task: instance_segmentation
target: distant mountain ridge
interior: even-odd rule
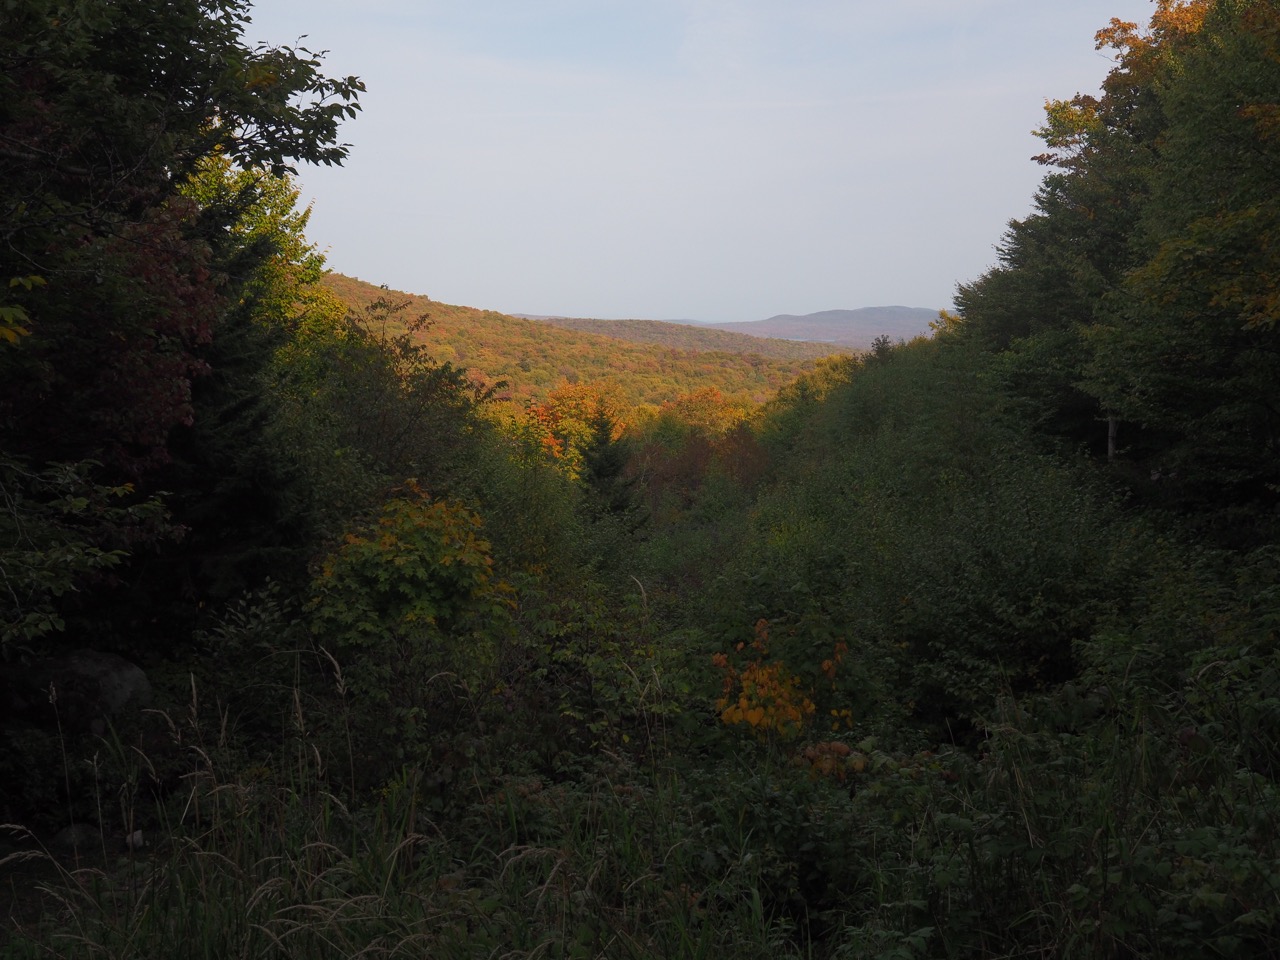
[[[867,308],[826,310],[804,315],[781,314],[763,320],[714,323],[690,320],[611,320],[523,314],[512,315],[570,329],[583,330],[640,342],[670,342],[672,327],[691,327],[705,331],[713,330],[765,339],[828,345],[830,351],[844,349],[869,350],[877,337],[888,336],[892,341],[907,340],[929,333],[930,324],[938,318],[939,310],[893,305]]]
[[[433,359],[461,366],[482,383],[507,382],[497,396],[520,404],[544,400],[550,391],[584,381],[612,391],[629,407],[644,405],[658,406],[700,389],[715,388],[728,402],[750,406],[764,402],[815,365],[817,358],[841,351],[831,345],[760,339],[694,326],[640,323],[637,331],[626,321],[591,321],[606,325],[611,335],[501,314],[497,312],[441,303],[424,296],[400,292],[339,274],[327,274],[322,283],[352,310],[361,311],[380,298],[407,304],[407,313],[394,321],[390,333],[402,332],[404,321],[424,315],[429,325],[412,333],[415,340],[427,346]]]
[[[939,318],[937,309],[896,306],[888,306],[829,310],[803,315],[784,314],[757,321],[705,324],[712,328],[756,336],[824,342],[867,350],[878,336],[887,336],[892,340],[907,340],[929,333],[929,324]]]

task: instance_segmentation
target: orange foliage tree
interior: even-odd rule
[[[526,429],[530,432],[549,459],[556,462],[573,480],[584,479],[593,450],[617,441],[622,436],[625,426],[621,416],[621,403],[615,391],[606,386],[586,383],[571,384],[566,382],[550,392],[544,401],[529,403],[526,408]]]
[[[852,725],[852,710],[839,704],[837,679],[849,646],[839,640],[813,671],[811,664],[787,664],[783,659],[771,655],[768,621],[762,618],[755,624],[753,640],[737,643],[731,653],[719,652],[713,655],[712,662],[721,675],[722,687],[716,706],[723,724],[748,726],[757,736],[768,739],[795,739],[817,724],[823,706],[833,732]]]
[[[423,756],[429,747],[427,737],[457,718],[456,695],[468,696],[484,689],[510,624],[512,589],[495,576],[489,542],[481,536],[482,518],[459,501],[432,499],[411,480],[383,505],[378,517],[351,530],[322,563],[313,583],[308,611],[315,644],[335,664],[344,693],[350,695],[360,739],[373,756],[401,761]]]

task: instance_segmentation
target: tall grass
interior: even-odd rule
[[[762,920],[759,896],[742,864],[705,873],[694,841],[701,832],[678,777],[621,757],[588,759],[572,779],[557,783],[541,776],[508,774],[477,763],[443,821],[429,815],[425,771],[408,767],[359,805],[333,791],[321,752],[299,735],[306,718],[296,716],[291,747],[267,765],[233,755],[223,731],[199,731],[194,703],[181,731],[198,761],[166,803],[145,849],[115,853],[116,841],[101,863],[76,866],[38,847],[11,855],[0,866],[28,877],[38,862],[38,917],[13,920],[0,953],[4,957],[126,958],[619,956],[778,956],[777,939]]]

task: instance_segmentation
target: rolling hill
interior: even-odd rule
[[[818,357],[834,352],[828,344],[783,344],[680,325],[638,321],[639,325],[618,329],[641,330],[655,339],[641,342],[468,307],[443,304],[423,296],[394,291],[339,274],[329,274],[323,282],[350,307],[359,311],[380,297],[406,303],[406,317],[426,316],[431,323],[419,334],[437,360],[463,367],[483,382],[507,381],[502,396],[516,402],[538,400],[565,383],[590,382],[611,387],[629,406],[660,405],[699,389],[713,386],[730,402],[749,405],[762,403],[817,362]],[[669,335],[672,340],[662,340],[657,333]]]
[[[697,352],[716,351],[740,354],[750,354],[786,361],[809,360],[838,353],[848,353],[848,348],[832,343],[807,342],[797,339],[767,338],[744,332],[734,332],[691,322],[630,319],[618,320],[554,317],[526,317],[539,322],[565,329],[602,335],[637,343],[647,343]]]

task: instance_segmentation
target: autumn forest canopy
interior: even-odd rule
[[[13,0],[0,4],[0,822],[0,957],[842,957],[1280,957],[1280,1],[1156,0],[1149,24],[1110,22],[1095,37],[1114,64],[1098,92],[1046,91],[1041,183],[1028,216],[1010,223],[988,272],[965,280],[930,336],[849,355],[795,345],[759,345],[637,327],[563,329],[440,303],[328,274],[292,179],[299,165],[343,163],[342,125],[371,96],[358,77],[328,77],[321,52],[251,43],[246,0]]]

